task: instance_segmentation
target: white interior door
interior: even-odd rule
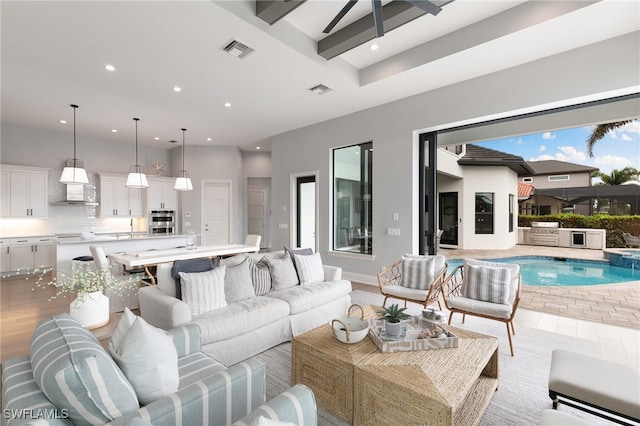
[[[261,243],[262,245],[266,244],[267,218],[267,189],[264,188],[248,187],[248,221],[247,232],[248,234],[261,235]]]
[[[205,181],[202,187],[202,204],[203,208],[202,217],[202,229],[201,233],[202,245],[222,245],[231,243],[231,183],[227,182]]]

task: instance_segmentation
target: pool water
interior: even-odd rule
[[[572,259],[560,259],[551,257],[535,256],[523,256],[498,259],[482,259],[490,261],[519,264],[523,284],[541,286],[582,286],[619,283],[640,280],[640,271],[636,269],[630,269],[613,266],[606,262],[588,261]],[[462,260],[447,260],[449,267],[448,274],[457,266],[462,265]]]

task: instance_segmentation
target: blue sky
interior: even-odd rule
[[[593,126],[560,130],[477,143],[477,145],[521,156],[527,161],[550,160],[556,160],[596,167],[602,172],[609,174],[614,169],[620,170],[626,167],[633,167],[640,170],[640,121],[636,120],[624,127],[608,133],[606,137],[597,142],[593,150],[593,157],[588,156],[586,145],[586,140],[593,130]]]

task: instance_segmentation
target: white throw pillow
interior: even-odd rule
[[[400,285],[407,288],[422,290],[427,290],[434,279],[435,273],[435,257],[431,256],[403,256],[401,262],[401,273],[402,275]]]
[[[196,273],[188,273],[180,272],[182,295],[182,299],[190,308],[192,315],[197,315],[217,309],[225,307],[227,304],[225,299],[224,286],[224,278],[226,269],[226,265],[221,265],[209,271]]]
[[[464,281],[465,280],[464,296],[468,298],[494,303],[503,304],[509,303],[509,288],[511,280],[511,272],[509,268],[501,267],[466,265]]]
[[[306,285],[319,282],[323,282],[325,278],[324,275],[324,270],[320,253],[314,253],[316,254],[306,255],[294,254],[295,264],[300,282],[301,285]]]
[[[132,314],[126,307],[125,311],[108,345],[108,350],[133,387],[140,401],[144,406],[162,397],[175,393],[179,385],[178,356],[172,337],[165,331],[150,325],[143,319]]]
[[[254,288],[252,282],[252,277],[250,267],[250,259],[243,256],[243,261],[235,266],[227,266],[226,268],[224,280],[224,287],[225,299],[228,304],[255,297]]]
[[[272,290],[278,290],[288,288],[299,284],[299,280],[291,258],[288,254],[282,257],[265,257],[265,262],[268,264],[272,279]]]

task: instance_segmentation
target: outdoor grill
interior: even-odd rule
[[[532,222],[530,232],[530,245],[551,246],[559,246],[559,222]]]

